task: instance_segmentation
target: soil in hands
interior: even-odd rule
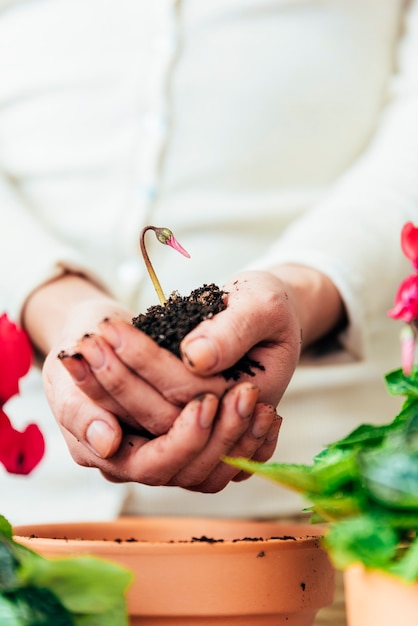
[[[145,314],[140,314],[132,319],[132,324],[152,338],[162,347],[169,350],[181,359],[180,344],[183,338],[201,322],[211,318],[218,313],[226,309],[225,299],[226,293],[213,283],[204,285],[192,291],[189,296],[184,297],[175,292],[170,296],[164,305],[156,305],[149,307]],[[243,373],[254,377],[256,370],[264,370],[264,366],[246,355],[233,366],[223,371],[222,376],[227,380],[238,380]]]

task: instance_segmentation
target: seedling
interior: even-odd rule
[[[190,258],[189,254],[175,238],[171,230],[167,228],[160,228],[149,225],[144,227],[140,235],[140,246],[142,255],[148,272],[158,297],[161,305],[164,306],[167,300],[155,271],[148,255],[145,244],[145,235],[148,230],[153,230],[158,241],[161,243],[169,246],[176,250],[186,257]]]

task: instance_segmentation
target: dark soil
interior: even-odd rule
[[[296,537],[288,535],[281,536],[261,537],[247,537],[237,538],[232,540],[233,543],[242,542],[264,542],[274,540],[296,541]],[[199,537],[193,537],[189,540],[170,540],[169,543],[210,543],[208,544],[224,543],[226,540],[222,538],[214,538],[203,535]],[[103,538],[103,541],[109,541],[117,543],[128,543],[149,542],[146,540],[132,537],[127,539],[123,539],[118,537],[113,539],[107,539]],[[52,537],[55,539],[70,541],[66,536],[62,537]],[[35,534],[31,534],[28,538],[35,539],[39,538],[39,536]],[[78,537],[77,541],[83,541],[83,537]],[[264,556],[260,552],[258,556]]]
[[[180,344],[183,338],[201,322],[211,318],[218,313],[226,309],[225,298],[226,293],[214,284],[206,284],[192,291],[189,296],[184,297],[175,292],[170,296],[164,306],[160,305],[151,306],[144,314],[140,314],[132,319],[132,324],[152,338],[162,347],[169,350],[181,359]],[[227,380],[238,380],[242,374],[255,375],[254,369],[264,370],[264,366],[246,355],[232,367],[222,372],[222,376]]]

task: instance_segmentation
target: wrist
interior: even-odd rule
[[[99,321],[106,315],[110,315],[116,303],[110,297],[104,290],[84,276],[70,273],[66,273],[59,277],[40,286],[28,296],[22,311],[22,324],[29,336],[35,348],[44,355],[48,353],[55,343],[63,338],[63,329],[67,328],[70,333],[71,328],[80,333],[90,332],[94,329],[86,327],[89,319]]]
[[[338,290],[330,278],[321,272],[311,267],[293,264],[275,266],[269,270],[284,283],[292,292],[296,306],[302,331],[302,349],[342,327],[346,324],[347,318],[344,303]]]

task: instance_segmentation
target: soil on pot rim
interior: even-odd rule
[[[281,536],[261,537],[247,537],[237,538],[227,541],[232,541],[232,543],[245,542],[266,542],[275,540],[288,541],[296,541],[297,537],[290,535],[285,535]],[[207,543],[212,544],[221,543],[225,543],[226,540],[222,538],[214,538],[203,535],[199,537],[193,537],[189,540],[169,540],[168,543]],[[109,541],[117,543],[133,543],[145,542],[149,541],[138,538],[131,537],[131,538],[124,539],[116,537],[117,538],[111,539],[103,538],[102,541]],[[68,541],[73,540],[65,536],[61,537],[58,536],[50,538],[52,539]],[[29,537],[29,539],[38,539],[43,537],[33,533]],[[84,541],[83,537],[77,537],[76,541]],[[312,535],[312,538],[316,538],[316,535]]]

